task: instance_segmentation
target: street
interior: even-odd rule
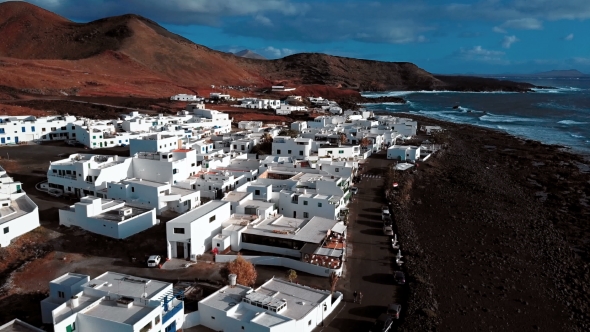
[[[348,251],[347,255],[346,276],[339,281],[338,289],[344,290],[345,300],[326,321],[326,327],[316,329],[316,331],[369,331],[378,316],[386,311],[387,305],[391,303],[397,303],[404,304],[403,286],[397,286],[394,280],[393,273],[396,267],[395,262],[395,254],[390,245],[390,237],[383,235],[382,229],[381,208],[385,203],[383,192],[384,173],[391,162],[385,159],[384,152],[368,158],[363,167],[362,173],[370,176],[363,176],[361,182],[356,185],[360,190],[354,199],[349,205],[350,211],[348,231]],[[353,303],[353,291],[363,292],[362,303]],[[402,318],[404,312],[402,307]]]

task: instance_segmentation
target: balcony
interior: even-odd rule
[[[184,302],[182,301],[178,301],[177,305],[163,314],[163,325],[167,325],[165,324],[171,319],[179,312],[184,309]],[[174,300],[173,302],[169,304],[173,304]]]

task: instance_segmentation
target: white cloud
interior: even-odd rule
[[[266,54],[271,58],[279,58],[287,56],[295,53],[295,51],[291,49],[285,48],[276,48],[272,46],[269,46],[259,51]]]
[[[503,64],[508,62],[503,59],[505,52],[485,49],[481,46],[475,46],[471,48],[462,48],[455,52],[453,56],[464,60],[485,62],[490,63]]]
[[[512,44],[518,42],[519,40],[516,36],[512,35],[513,36],[505,36],[502,43],[502,47],[507,49],[511,47]]]
[[[575,34],[571,33],[570,34],[564,37],[563,39],[567,41],[570,41],[574,39],[574,35]]]
[[[506,33],[508,29],[529,30],[542,30],[543,26],[541,21],[535,18],[522,18],[518,19],[514,19],[506,21],[502,24],[493,28],[493,31],[500,33]]]
[[[256,21],[262,25],[267,26],[272,26],[273,24],[271,20],[267,17],[263,15],[259,14],[255,16],[255,21]]]
[[[590,66],[590,58],[579,57],[576,57],[572,58],[572,59],[575,64]]]

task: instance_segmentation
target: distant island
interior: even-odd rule
[[[246,58],[264,60],[268,60],[265,57],[248,49],[247,49],[234,53],[233,54],[240,57]]]
[[[575,69],[571,69],[567,70],[553,70],[541,72],[526,74],[516,74],[512,73],[506,74],[502,74],[480,75],[483,77],[516,77],[539,78],[590,78],[590,74],[585,74]]]

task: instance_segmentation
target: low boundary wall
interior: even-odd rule
[[[241,256],[255,265],[281,266],[283,267],[300,271],[320,276],[328,277],[333,272],[335,272],[342,277],[342,266],[337,269],[332,269],[284,257],[264,256]],[[223,263],[232,261],[236,259],[238,255],[215,255],[215,261],[218,263]]]

